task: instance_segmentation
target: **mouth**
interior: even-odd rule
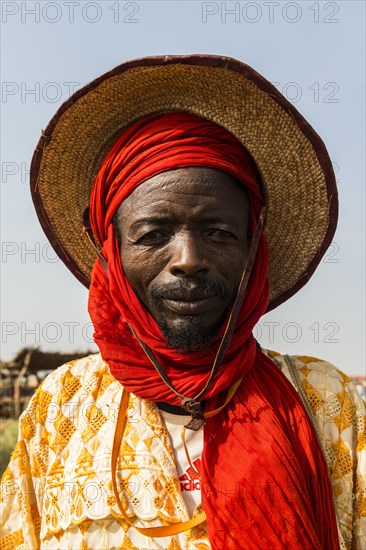
[[[218,281],[206,281],[197,277],[193,281],[175,281],[161,286],[152,290],[151,295],[151,301],[154,306],[157,316],[164,317],[164,309],[166,314],[173,314],[173,317],[179,316],[196,317],[197,322],[200,316],[210,315],[210,323],[213,317],[221,316],[222,312],[230,304],[230,292],[224,282]]]
[[[196,315],[204,313],[212,307],[214,301],[218,301],[216,297],[202,297],[204,298],[174,299],[165,299],[164,304],[172,311],[181,315]]]

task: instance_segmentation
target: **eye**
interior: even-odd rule
[[[225,240],[236,239],[235,235],[232,233],[228,231],[221,229],[213,229],[208,232],[208,236],[215,239],[220,240]]]
[[[148,232],[143,235],[138,239],[138,243],[145,244],[158,244],[164,242],[165,242],[169,239],[169,235],[159,230],[153,230]]]

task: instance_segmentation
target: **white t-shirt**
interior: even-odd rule
[[[201,503],[201,483],[200,478],[188,462],[181,437],[182,429],[190,420],[190,416],[174,414],[158,409],[164,421],[169,434],[175,457],[180,484],[180,488],[190,516],[191,517],[196,506]],[[203,427],[196,431],[186,429],[185,434],[185,440],[191,461],[195,469],[199,472],[201,471],[201,457],[203,449]]]

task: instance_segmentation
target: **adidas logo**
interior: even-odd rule
[[[180,487],[181,491],[197,491],[201,489],[201,482],[200,478],[192,467],[189,467],[183,475],[179,478],[180,482]],[[200,473],[201,464],[201,460],[198,458],[193,464],[196,470]]]

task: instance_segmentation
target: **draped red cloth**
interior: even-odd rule
[[[252,330],[268,305],[268,253],[266,241],[262,234],[259,242],[256,259],[235,328],[234,335],[213,383],[206,394],[206,410],[213,409],[223,397],[223,392],[239,378],[244,378],[235,396],[222,412],[207,421],[204,431],[204,447],[202,459],[202,503],[207,516],[209,538],[213,550],[246,548],[281,549],[334,549],[339,547],[337,528],[331,487],[326,464],[312,425],[295,390],[271,359],[257,348]],[[183,355],[167,347],[158,325],[137,297],[124,274],[119,252],[118,240],[111,221],[119,205],[139,185],[160,172],[188,166],[205,166],[225,171],[243,183],[251,202],[251,228],[253,232],[262,206],[262,199],[256,166],[250,155],[228,131],[208,121],[187,113],[169,113],[143,119],[122,133],[108,152],[96,177],[90,201],[90,218],[94,234],[102,246],[102,253],[108,265],[108,275],[99,260],[95,262],[89,293],[89,312],[95,328],[94,338],[112,373],[127,390],[144,399],[180,404],[179,399],[162,380],[132,333],[131,326],[138,336],[155,354],[176,389],[187,397],[193,397],[202,389],[209,375],[226,322],[222,326],[211,349]]]

